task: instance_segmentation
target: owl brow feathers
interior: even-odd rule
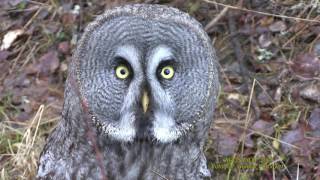
[[[97,144],[96,140],[97,136],[95,137],[94,138],[94,134],[97,135],[91,129],[89,125],[90,121],[89,120],[90,115],[88,103],[85,97],[82,96],[80,92],[79,84],[75,79],[73,75],[71,75],[70,74],[69,79],[70,77],[71,87],[73,87],[75,92],[78,96],[80,100],[82,109],[83,109],[84,113],[84,120],[86,125],[87,133],[87,138],[92,142],[92,146],[94,150],[96,159],[98,163],[100,170],[101,170],[102,180],[107,180],[106,175],[105,168],[103,162],[103,157],[101,152]]]

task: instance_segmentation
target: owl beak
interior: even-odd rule
[[[146,90],[144,90],[143,93],[141,101],[142,102],[143,112],[146,113],[149,105],[149,99],[148,94]]]

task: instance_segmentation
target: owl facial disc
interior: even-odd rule
[[[120,142],[133,142],[138,139],[150,140],[162,143],[171,143],[186,135],[194,136],[190,131],[197,123],[204,124],[210,120],[201,122],[206,112],[211,111],[212,94],[216,92],[212,85],[216,78],[213,55],[210,42],[205,34],[198,24],[190,23],[189,17],[182,23],[177,23],[182,20],[173,16],[156,16],[152,17],[146,16],[146,12],[138,12],[138,14],[128,16],[124,15],[117,17],[116,10],[110,19],[106,16],[101,18],[98,23],[90,25],[84,35],[81,45],[78,49],[77,56],[79,61],[77,66],[78,78],[81,82],[81,91],[84,97],[88,100],[89,108],[95,118],[96,125],[107,137]],[[167,18],[173,18],[170,22]]]

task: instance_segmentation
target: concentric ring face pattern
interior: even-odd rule
[[[125,138],[134,139],[137,134],[137,130],[147,132],[143,136],[152,136],[156,125],[152,121],[161,121],[156,118],[155,111],[172,120],[170,127],[162,127],[161,122],[158,128],[168,128],[175,132],[177,137],[171,140],[175,140],[183,134],[180,130],[185,132],[195,119],[199,119],[203,111],[208,100],[208,91],[212,77],[211,69],[213,58],[207,50],[206,44],[196,31],[184,24],[158,19],[148,19],[137,16],[121,16],[106,21],[92,32],[87,40],[87,44],[81,48],[87,52],[82,53],[78,63],[79,72],[78,77],[81,81],[81,87],[89,103],[90,109],[104,126],[110,126],[108,132],[111,136],[122,128],[127,129],[132,133],[123,138],[114,138],[123,140]],[[123,55],[119,52],[119,48],[126,53],[128,57],[120,57],[125,60],[132,72],[131,78],[120,79],[115,76],[115,67],[119,66],[118,58]],[[161,63],[169,59],[172,62],[174,70],[174,77],[167,79],[163,78],[158,79],[156,75]],[[150,111],[146,119],[139,116],[141,112],[139,101],[142,95],[143,88],[148,88],[150,99]],[[160,47],[167,49],[168,54],[162,55],[160,59],[151,64],[154,53]],[[129,117],[130,120],[124,120],[124,116]],[[161,96],[167,97],[161,100]],[[166,103],[160,101],[171,101]],[[138,121],[148,121],[143,123]],[[144,124],[142,128],[140,124]]]

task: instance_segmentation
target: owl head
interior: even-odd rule
[[[94,22],[88,25],[73,57],[77,80],[82,98],[86,100],[92,120],[97,129],[113,140],[123,142],[132,142],[137,139],[142,139],[164,143],[172,143],[185,136],[196,136],[195,128],[201,126],[207,126],[211,121],[219,85],[217,71],[216,56],[209,39],[199,23],[187,14],[176,9],[157,5],[128,5],[123,7],[107,11],[102,15],[98,16]]]

